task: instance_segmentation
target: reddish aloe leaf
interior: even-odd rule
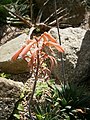
[[[43,38],[43,34],[39,37],[38,42]]]
[[[44,61],[47,57],[48,59],[48,55],[44,52],[39,53],[41,54],[41,55],[40,59],[41,57]]]
[[[53,58],[49,56],[49,57],[51,61],[51,71],[54,65],[54,61]]]
[[[19,55],[25,47],[26,46],[22,46],[12,57],[11,60],[13,60],[13,61],[17,59]]]
[[[29,63],[28,61],[28,66],[31,67],[35,61],[35,59],[37,56],[38,49],[37,47],[31,55]]]
[[[39,42],[39,38],[35,36],[34,35],[34,39],[38,42]]]
[[[37,41],[33,41],[29,43],[23,50],[20,54],[21,57],[24,57],[30,49],[36,42]]]
[[[25,57],[23,59],[27,62],[29,62],[31,58],[29,57],[31,56],[24,56]]]
[[[40,42],[43,37],[43,34],[39,37],[34,36],[34,38],[38,41],[36,42]]]
[[[44,42],[48,42],[47,38],[44,34],[43,36]]]
[[[41,66],[48,57],[48,55],[44,52],[40,51],[40,57],[39,55],[40,62],[40,64]]]
[[[57,42],[55,38],[50,35],[49,33],[45,32],[44,31],[44,35],[51,41],[55,43]]]
[[[33,70],[34,65],[36,56],[36,50],[31,54],[30,61],[29,60],[28,65],[30,68],[30,70]]]
[[[26,44],[30,44],[28,43],[32,42],[32,40],[28,39],[25,41]]]
[[[51,72],[48,68],[44,67],[46,68],[43,68],[43,74],[46,75],[46,74],[50,76]]]
[[[30,56],[26,56],[23,58],[27,63],[28,61],[28,67],[31,69],[29,70],[33,70],[33,61],[31,57]]]
[[[56,66],[57,64],[57,63],[56,59],[52,56],[48,55],[48,57],[51,61],[51,71],[55,64]]]
[[[55,57],[49,55],[49,58],[52,58],[54,62],[55,65],[57,65],[57,61],[56,61]]]
[[[37,53],[39,49],[37,48],[35,48],[31,56],[34,58],[38,57],[37,56]]]
[[[50,41],[45,44],[48,46],[53,46],[60,52],[64,52],[63,48],[57,43],[54,43]]]
[[[32,56],[29,62],[28,63],[28,67],[31,69],[29,70],[33,70],[33,60]]]

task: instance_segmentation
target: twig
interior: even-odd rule
[[[46,23],[50,20],[50,18],[55,16],[55,12],[54,12],[43,22]],[[66,8],[62,10],[61,9],[60,7],[58,10],[57,8],[57,15],[65,11],[66,9]]]
[[[58,18],[58,22],[66,16],[68,15],[68,13]],[[54,21],[49,23],[50,26],[52,26],[56,24],[57,23],[55,19]]]
[[[36,21],[37,23],[41,23],[40,22],[42,15],[43,10],[45,6],[49,1],[50,0],[46,0],[41,8],[38,13]]]
[[[29,0],[30,2],[30,10],[31,18],[31,22],[34,23],[33,16],[33,0]]]
[[[32,102],[35,91],[36,85],[38,78],[36,78],[34,83],[32,92],[29,102],[29,117],[32,119],[30,120],[34,120],[31,114],[31,102]]]

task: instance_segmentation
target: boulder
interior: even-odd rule
[[[11,40],[3,45],[1,46],[0,47],[0,72],[11,73],[16,74],[20,73],[24,73],[28,71],[27,63],[23,60],[21,59],[17,59],[16,61],[12,62],[11,59],[12,55],[19,49],[20,49],[21,45],[23,44],[27,37],[27,36],[25,33],[23,34],[12,40]]]
[[[69,27],[70,28],[60,29],[60,33],[62,46],[64,48],[65,52],[63,55],[64,66],[65,78],[66,82],[67,80],[71,81],[69,80],[74,80],[76,77],[77,75],[77,80],[79,80],[82,75],[83,77],[83,74],[88,74],[84,72],[85,68],[87,70],[90,65],[90,48],[89,50],[90,46],[90,38],[89,38],[90,36],[89,31],[87,31],[83,29],[79,28],[75,28]],[[62,81],[63,79],[62,67],[62,63],[59,59],[58,63],[58,67],[57,65],[56,67],[53,71],[54,76]],[[56,38],[59,43],[57,31],[57,28],[53,28],[48,32],[52,34],[52,36]],[[84,45],[83,52],[82,50],[82,46]],[[89,37],[86,37],[87,36]]]
[[[59,22],[60,23],[60,27],[62,27],[71,26],[69,25],[76,27],[74,26],[78,26],[83,22],[85,15],[86,10],[85,9],[85,4],[84,2],[86,1],[82,0],[83,1],[77,0],[79,1],[75,0],[56,0],[57,4],[57,9],[60,8],[63,10],[64,8],[65,10],[57,15],[59,16],[57,17],[65,16],[63,15],[67,14],[67,16],[61,18]],[[55,5],[54,0],[49,0],[46,5],[43,6],[44,2],[48,1],[46,0],[35,0],[36,4],[36,6],[38,9],[42,9],[43,13],[42,11],[42,16],[41,20],[43,21],[53,13],[55,12]],[[56,18],[54,14],[47,23],[49,23],[54,20],[56,20],[54,19]]]
[[[13,111],[15,106],[15,104],[19,99],[19,98],[24,86],[22,82],[16,82],[12,80],[0,77],[0,120],[7,120],[9,118]]]
[[[83,84],[88,86],[89,90],[90,88],[90,30],[87,30],[85,34],[83,41],[82,39],[82,43],[80,49],[80,50],[77,56],[78,56],[77,63],[74,71],[72,77],[71,75],[72,79],[72,80],[74,80],[74,82],[78,84],[82,84],[83,82]]]

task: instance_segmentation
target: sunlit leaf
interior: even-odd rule
[[[17,59],[19,55],[25,47],[24,45],[23,47],[22,47],[12,56],[11,60],[13,60],[13,61]]]
[[[24,110],[24,106],[22,104],[18,104],[17,110],[23,111]]]
[[[38,52],[38,48],[34,49],[34,50],[31,55],[30,60],[28,63],[28,65],[32,71],[33,69],[34,64],[36,61],[35,60],[37,57]]]
[[[45,44],[48,46],[53,46],[60,52],[64,52],[63,48],[57,43],[54,43],[50,41]]]
[[[23,50],[20,54],[21,57],[24,57],[30,49],[36,42],[35,40],[31,42],[23,49]]]
[[[44,34],[43,37],[44,42],[48,42],[48,40],[46,36]]]
[[[14,114],[13,116],[17,118],[19,120],[20,120],[20,114]]]
[[[51,61],[51,71],[55,64],[56,66],[57,64],[57,63],[56,59],[52,56],[48,55],[48,57]]]
[[[38,114],[36,114],[37,119],[40,120],[45,119],[45,116]]]
[[[24,96],[25,96],[23,92],[22,92],[20,96],[20,99],[24,98]]]
[[[32,42],[32,40],[28,39],[25,41],[26,44],[30,44],[28,43]]]
[[[44,31],[44,35],[51,41],[55,43],[57,42],[55,38],[50,35],[49,33],[45,32]]]

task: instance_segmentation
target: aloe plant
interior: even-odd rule
[[[53,55],[54,53],[53,49],[51,48],[53,47],[60,52],[64,52],[63,48],[58,44],[60,43],[57,43],[56,39],[54,39],[51,35],[46,32],[45,32],[40,36],[38,37],[34,36],[33,40],[30,39],[26,40],[25,44],[13,55],[11,60],[14,61],[19,57],[21,57],[23,59],[27,62],[30,69],[30,73],[33,73],[35,80],[33,87],[32,93],[29,101],[29,115],[32,120],[33,120],[32,116],[31,115],[31,111],[30,107],[33,97],[36,87],[36,85],[40,75],[42,75],[43,78],[47,77],[46,78],[47,81],[48,77],[49,76],[50,76],[51,71],[53,68],[56,63],[57,65],[57,62]],[[50,70],[48,67],[44,66],[44,64],[47,59],[50,59],[51,65]],[[50,55],[45,51],[45,47],[49,48],[50,52],[51,50],[51,55]]]

